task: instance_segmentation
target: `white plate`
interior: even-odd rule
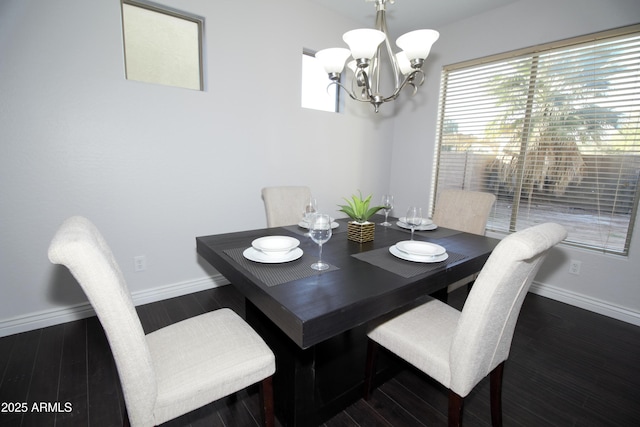
[[[302,222],[298,223],[298,226],[305,229],[309,229],[309,223],[305,221],[300,221]],[[339,227],[339,223],[332,221],[331,226],[332,229],[338,228]]]
[[[268,256],[277,257],[283,257],[290,251],[299,246],[300,242],[298,239],[287,236],[265,236],[252,241],[252,247]]]
[[[434,263],[441,262],[448,259],[449,255],[446,253],[433,257],[432,256],[426,257],[418,256],[409,254],[400,250],[394,245],[389,248],[390,253],[395,256],[401,259],[414,262],[427,263]]]
[[[429,223],[431,224],[422,225],[415,227],[415,231],[428,231],[437,229],[437,225],[431,222]],[[409,225],[401,221],[397,221],[396,224],[397,225],[402,228],[411,230],[411,227]]]
[[[446,253],[446,249],[439,245],[433,243],[421,241],[411,240],[407,240],[396,243],[396,247],[400,250],[411,255],[426,257],[432,257],[441,255]]]
[[[433,221],[427,218],[422,218],[422,223],[418,226],[425,226],[433,224]],[[406,217],[400,217],[398,221],[406,225]]]
[[[299,258],[303,255],[303,250],[300,248],[296,248],[287,253],[283,257],[279,257],[271,255],[268,255],[252,247],[248,247],[243,253],[243,256],[248,259],[255,262],[264,263],[284,263],[288,262],[293,261]]]

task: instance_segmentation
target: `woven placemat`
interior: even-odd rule
[[[319,274],[319,272],[310,268],[311,264],[317,261],[317,257],[310,256],[304,253],[302,257],[296,260],[285,263],[275,263],[271,264],[254,262],[247,259],[243,256],[243,252],[247,247],[229,249],[222,251],[226,254],[257,278],[270,287]],[[339,268],[330,264],[330,268],[322,273],[338,270]]]
[[[388,248],[381,248],[374,250],[352,255],[353,257],[381,268],[403,277],[407,278],[444,268],[449,264],[464,260],[466,256],[448,251],[449,258],[444,261],[436,263],[425,263],[413,262],[400,259],[390,253]]]
[[[297,225],[290,225],[281,227],[288,231],[289,231],[299,236],[305,237],[306,233],[308,233],[308,230]]]
[[[439,227],[434,230],[425,230],[419,231],[417,230],[414,232],[416,236],[422,236],[430,238],[442,238],[461,233],[459,230],[450,229],[441,227]],[[411,234],[411,230],[401,227],[397,225],[397,221],[392,221],[392,228],[406,233]]]

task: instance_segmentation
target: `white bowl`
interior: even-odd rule
[[[296,239],[288,236],[268,236],[256,239],[252,243],[252,247],[267,255],[278,257],[286,255],[289,252],[299,246],[300,242]]]
[[[428,242],[413,240],[415,241],[402,241],[397,243],[396,246],[399,250],[408,254],[413,255],[424,257],[433,257],[441,255],[446,253],[446,249],[439,245]]]

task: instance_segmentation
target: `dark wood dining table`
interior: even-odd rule
[[[388,313],[404,309],[437,292],[446,292],[447,285],[479,271],[499,240],[440,227],[430,231],[416,231],[415,239],[436,243],[446,248],[449,258],[439,263],[416,263],[397,258],[389,252],[389,247],[400,241],[411,239],[409,231],[398,226],[384,227],[376,225],[375,240],[362,244],[347,240],[346,220],[340,219],[331,239],[323,247],[323,260],[332,265],[330,270],[318,272],[309,267],[318,258],[318,246],[305,236],[306,230],[296,225],[196,237],[197,252],[245,296],[246,320],[265,340],[276,354],[276,372],[274,380],[276,414],[283,426],[315,426],[327,420],[359,399],[362,393],[366,355],[366,335],[368,323]],[[243,253],[256,238],[275,235],[297,237],[303,252],[302,258],[286,263],[257,263],[244,258]],[[383,356],[379,365],[381,379],[394,371],[394,360]]]

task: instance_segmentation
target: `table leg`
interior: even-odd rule
[[[307,349],[301,349],[261,312],[250,302],[246,300],[246,317],[248,322],[262,337],[276,355],[276,372],[274,376],[274,395],[276,414],[283,426],[316,426],[328,420],[361,398],[363,394],[367,341],[365,324]],[[380,369],[389,372],[390,362],[382,356],[379,362]]]

